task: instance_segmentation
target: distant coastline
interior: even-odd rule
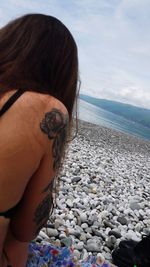
[[[150,128],[143,126],[143,125],[133,121],[127,119],[121,116],[108,111],[81,99],[79,99],[79,119],[80,119],[87,122],[113,129],[120,132],[127,133],[136,137],[150,141]]]
[[[133,122],[138,123],[150,129],[150,110],[148,109],[143,108],[134,106],[133,105],[125,104],[120,102],[103,99],[101,99],[89,96],[84,94],[80,94],[80,99],[84,100],[85,101],[98,107],[113,113],[114,114],[121,116],[126,119]]]

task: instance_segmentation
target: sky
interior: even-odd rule
[[[39,13],[48,14],[56,17],[62,21],[68,28],[74,36],[78,47],[79,63],[79,70],[81,82],[81,92],[95,97],[113,100],[131,104],[150,109],[150,14],[150,0],[10,0],[4,1],[0,0],[0,27],[4,26],[10,20],[27,13]]]

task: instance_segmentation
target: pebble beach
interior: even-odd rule
[[[143,234],[150,234],[150,142],[127,134],[103,127],[79,120],[78,125],[78,133],[76,137],[70,144],[67,150],[62,170],[59,176],[60,183],[59,192],[56,198],[56,207],[48,223],[47,228],[43,228],[36,239],[36,242],[43,243],[52,243],[59,246],[73,246],[76,259],[85,259],[89,255],[99,255],[107,260],[111,261],[111,252],[118,244],[123,239],[128,239],[141,240]]]

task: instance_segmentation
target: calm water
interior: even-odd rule
[[[150,141],[150,129],[149,129],[145,127],[140,124],[132,122],[112,113],[100,108],[96,106],[86,102],[82,100],[79,100],[79,118],[82,120],[86,121],[111,128],[124,132],[129,133],[136,136],[146,139]]]

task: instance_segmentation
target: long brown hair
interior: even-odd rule
[[[60,100],[66,107],[69,113],[71,120],[73,109],[77,94],[78,70],[78,63],[77,46],[70,32],[62,22],[51,16],[40,14],[28,14],[12,21],[2,28],[0,30],[0,92],[5,92],[14,89],[23,89],[29,91],[34,91],[49,94]]]

